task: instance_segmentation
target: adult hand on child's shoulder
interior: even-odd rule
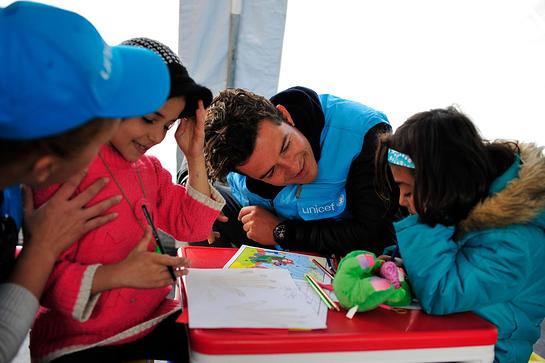
[[[115,196],[100,202],[90,207],[86,207],[87,203],[109,182],[104,178],[98,180],[78,195],[73,196],[76,189],[85,175],[84,171],[74,176],[64,183],[48,201],[35,210],[31,188],[24,187],[24,224],[23,228],[25,241],[28,247],[41,248],[43,253],[53,253],[55,258],[86,233],[112,220],[117,217],[117,213],[104,214],[110,207],[121,201],[121,196]]]

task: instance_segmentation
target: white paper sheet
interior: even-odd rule
[[[254,247],[246,245],[242,245],[229,261],[224,266],[224,268],[255,268],[278,269],[284,269],[289,271],[295,283],[299,288],[306,300],[312,307],[315,312],[318,316],[319,320],[326,324],[327,318],[328,308],[304,278],[305,273],[311,274],[317,281],[331,284],[331,279],[320,270],[312,261],[313,258],[323,266],[327,265],[326,258],[322,257],[284,251]],[[326,290],[329,295],[334,301],[338,301],[334,293]]]
[[[279,269],[191,269],[186,279],[189,319],[189,328],[280,328],[303,329],[317,329],[326,328],[325,320],[320,319],[305,297],[295,284],[288,271]]]

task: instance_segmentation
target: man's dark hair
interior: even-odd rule
[[[387,152],[391,148],[407,155],[412,159],[415,165],[413,172],[415,184],[413,194],[415,208],[422,222],[432,226],[437,224],[454,225],[466,218],[470,210],[487,196],[491,183],[513,163],[515,154],[519,150],[515,142],[488,142],[482,139],[477,129],[468,117],[452,106],[445,109],[435,109],[413,115],[392,134],[382,134],[376,156],[378,186],[388,187],[387,173],[388,169]]]
[[[223,91],[215,97],[207,111],[205,130],[205,156],[211,180],[224,180],[227,174],[246,162],[254,151],[259,124],[262,120],[266,119],[279,124],[284,121],[282,115],[269,100],[244,89],[232,88]]]

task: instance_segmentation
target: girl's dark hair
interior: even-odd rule
[[[212,100],[212,93],[207,87],[197,84],[189,75],[179,56],[175,53],[167,46],[159,41],[143,37],[129,39],[120,44],[131,46],[145,48],[154,52],[161,57],[168,67],[170,78],[170,91],[168,99],[180,96],[185,96],[186,106],[179,116],[180,118],[193,117],[198,106],[198,101],[202,100],[205,108],[207,108]]]
[[[413,115],[392,134],[383,134],[380,138],[376,159],[378,185],[382,188],[391,188],[388,182],[387,174],[389,166],[387,159],[388,148],[392,148],[411,157],[415,165],[413,198],[416,211],[423,222],[432,226],[436,224],[454,225],[464,219],[475,205],[486,197],[492,181],[500,175],[513,163],[515,154],[519,151],[515,142],[490,142],[483,140],[475,126],[468,117],[452,106],[445,109],[435,109]],[[382,195],[388,195],[384,189]]]

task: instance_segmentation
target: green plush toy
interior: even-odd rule
[[[367,251],[359,250],[350,253],[343,258],[339,264],[337,272],[333,281],[333,289],[339,301],[344,308],[348,309],[358,306],[357,311],[361,312],[371,310],[382,304],[393,306],[401,306],[408,305],[411,301],[411,295],[409,286],[405,278],[405,273],[403,269],[397,266],[392,262],[386,262],[376,257],[373,253]]]

